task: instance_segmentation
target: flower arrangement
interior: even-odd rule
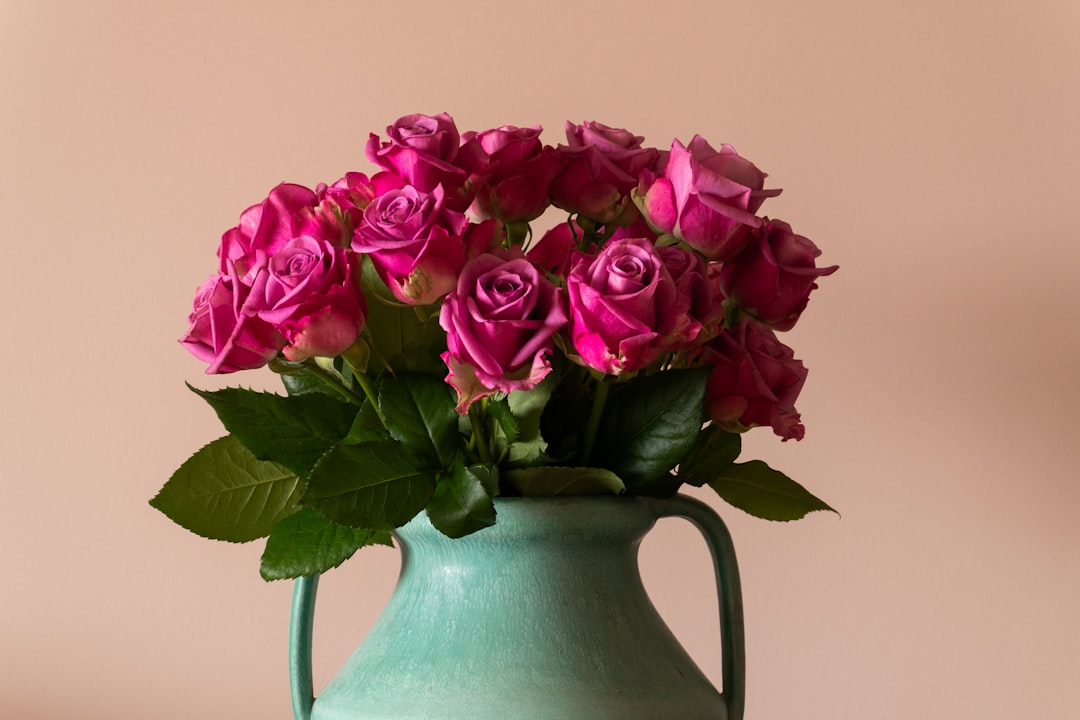
[[[352,171],[330,186],[278,185],[221,237],[218,271],[198,289],[183,345],[217,374],[266,367],[281,376],[287,395],[236,388],[196,392],[212,406],[229,434],[200,449],[178,469],[151,503],[180,525],[205,537],[239,543],[267,537],[260,571],[267,580],[308,575],[335,567],[365,545],[390,542],[388,533],[424,510],[442,533],[459,538],[496,522],[494,496],[615,493],[670,496],[683,484],[708,485],[733,506],[765,519],[790,520],[830,507],[763,461],[738,462],[741,432],[765,426],[786,441],[805,434],[795,403],[808,372],[776,335],[795,326],[818,279],[838,268],[816,266],[819,249],[784,222],[757,215],[765,200],[781,192],[763,187],[766,175],[727,144],[715,149],[700,136],[663,150],[644,146],[642,137],[598,123],[566,124],[566,145],[544,146],[539,126],[460,133],[449,114],[404,116],[367,142],[366,156],[379,170],[370,176]],[[555,212],[559,218],[540,236],[531,225]]]

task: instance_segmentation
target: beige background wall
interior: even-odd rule
[[[812,371],[799,405],[809,430],[801,445],[751,433],[748,450],[791,473],[843,512],[774,526],[724,509],[740,552],[747,606],[750,719],[1080,718],[1080,569],[1080,445],[1076,437],[1080,388],[1080,234],[1080,6],[1075,0],[878,2],[860,0],[616,3],[91,3],[0,0],[0,476],[0,715],[9,718],[288,718],[286,631],[290,587],[257,578],[258,546],[211,545],[174,527],[145,503],[178,463],[220,431],[212,414],[182,383],[219,384],[177,345],[196,285],[213,269],[217,237],[281,179],[311,184],[368,168],[361,151],[367,135],[409,112],[451,112],[462,128],[542,123],[549,143],[560,142],[562,121],[592,119],[635,130],[660,147],[695,133],[737,146],[787,191],[767,209],[815,240],[842,270],[824,281],[791,343]],[[642,561],[658,604],[707,672],[720,674],[705,552],[688,528],[664,524],[647,543]],[[394,584],[396,554],[368,552],[325,579],[317,619],[316,683],[326,682],[372,621]],[[256,372],[236,381],[270,383]]]

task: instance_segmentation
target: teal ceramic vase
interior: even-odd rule
[[[496,500],[497,524],[461,539],[450,540],[432,527],[423,513],[395,533],[403,557],[399,581],[381,616],[351,658],[316,698],[312,698],[311,635],[317,577],[298,579],[294,592],[290,650],[294,716],[299,720],[742,720],[745,674],[741,592],[733,547],[727,528],[709,507],[684,495],[665,500],[635,497],[507,498]],[[714,688],[668,629],[644,591],[636,553],[643,537],[660,517],[685,517],[703,533],[712,553],[718,586],[723,666],[723,693]]]

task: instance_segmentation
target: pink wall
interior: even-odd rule
[[[1080,6],[1072,0],[918,2],[622,3],[623,10],[551,0],[528,11],[499,2],[464,2],[407,12],[393,3],[170,4],[0,2],[0,186],[4,359],[0,382],[0,540],[4,561],[0,606],[0,716],[18,718],[288,718],[285,642],[290,587],[257,578],[259,547],[214,545],[179,530],[145,503],[191,450],[220,434],[215,419],[182,381],[215,385],[177,344],[195,287],[212,269],[216,240],[246,206],[283,179],[312,184],[364,167],[362,142],[402,113],[450,111],[462,127],[542,123],[556,143],[564,120],[594,119],[633,129],[658,146],[699,132],[714,142],[731,142],[787,190],[768,209],[814,239],[841,271],[824,281],[792,343],[812,371],[799,405],[809,432],[799,445],[751,433],[748,448],[820,493],[844,514],[773,526],[725,509],[739,549],[747,604],[750,718],[1076,718],[1080,713],[1074,680],[1080,665],[1080,493],[1076,409],[1080,399],[1080,235]],[[704,668],[719,675],[705,552],[688,528],[658,527],[642,559],[658,604]],[[325,579],[317,620],[316,683],[328,679],[377,614],[397,573],[394,551],[373,551]]]

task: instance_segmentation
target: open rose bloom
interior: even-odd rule
[[[616,377],[698,365],[726,367],[734,338],[758,337],[768,329],[786,331],[794,327],[819,279],[837,267],[817,267],[818,247],[783,222],[757,215],[765,200],[781,191],[764,189],[766,175],[726,143],[716,150],[701,135],[663,150],[647,146],[641,136],[596,122],[566,123],[566,145],[543,146],[539,127],[460,132],[449,114],[404,116],[386,128],[386,140],[372,133],[366,154],[380,169],[370,177],[354,172],[316,191],[285,183],[243,214],[239,225],[225,234],[220,250],[221,272],[200,289],[184,344],[215,373],[260,367],[280,354],[289,361],[335,356],[372,339],[363,333],[368,312],[393,303],[422,306],[445,330],[446,348],[437,348],[463,413],[477,399],[534,387],[551,371],[553,354],[598,373]],[[769,424],[785,438],[798,436],[780,421],[762,423],[761,403],[774,403],[771,414],[791,414],[798,388],[770,401],[752,383],[740,382],[721,401],[711,397],[706,407],[725,409],[713,418],[733,428]],[[567,211],[567,219],[552,226],[545,242],[530,242],[521,228],[553,205]],[[360,267],[369,262],[382,287],[364,287]],[[745,400],[744,416],[732,418],[733,397]],[[747,331],[747,321],[764,327]],[[370,303],[365,294],[383,296]]]
[[[780,190],[768,187],[766,173],[727,144],[712,144],[699,135],[653,147],[635,132],[591,121],[565,124],[565,142],[546,144],[540,127],[506,125],[462,132],[448,113],[406,115],[370,137],[364,151],[373,166],[312,189],[284,182],[240,215],[238,224],[221,237],[216,272],[199,287],[182,344],[215,374],[265,367],[282,374],[291,396],[266,412],[264,429],[289,408],[333,401],[356,406],[356,419],[335,404],[295,425],[321,438],[276,461],[302,475],[314,497],[319,491],[319,469],[363,452],[398,453],[408,468],[432,464],[431,475],[413,476],[400,502],[439,503],[444,499],[533,491],[530,472],[538,467],[599,468],[602,474],[571,484],[577,493],[597,485],[660,495],[681,482],[705,483],[740,432],[766,426],[783,439],[802,439],[805,429],[795,406],[808,371],[779,337],[798,323],[819,280],[838,268],[819,264],[820,249],[786,222],[761,213]],[[238,429],[237,418],[254,412],[247,406],[222,416],[235,436],[258,447],[257,461],[275,460],[275,446]],[[618,459],[636,446],[669,448],[656,468],[643,470]],[[385,529],[396,522],[349,517],[352,526]],[[332,519],[335,511],[312,498],[310,505]]]

